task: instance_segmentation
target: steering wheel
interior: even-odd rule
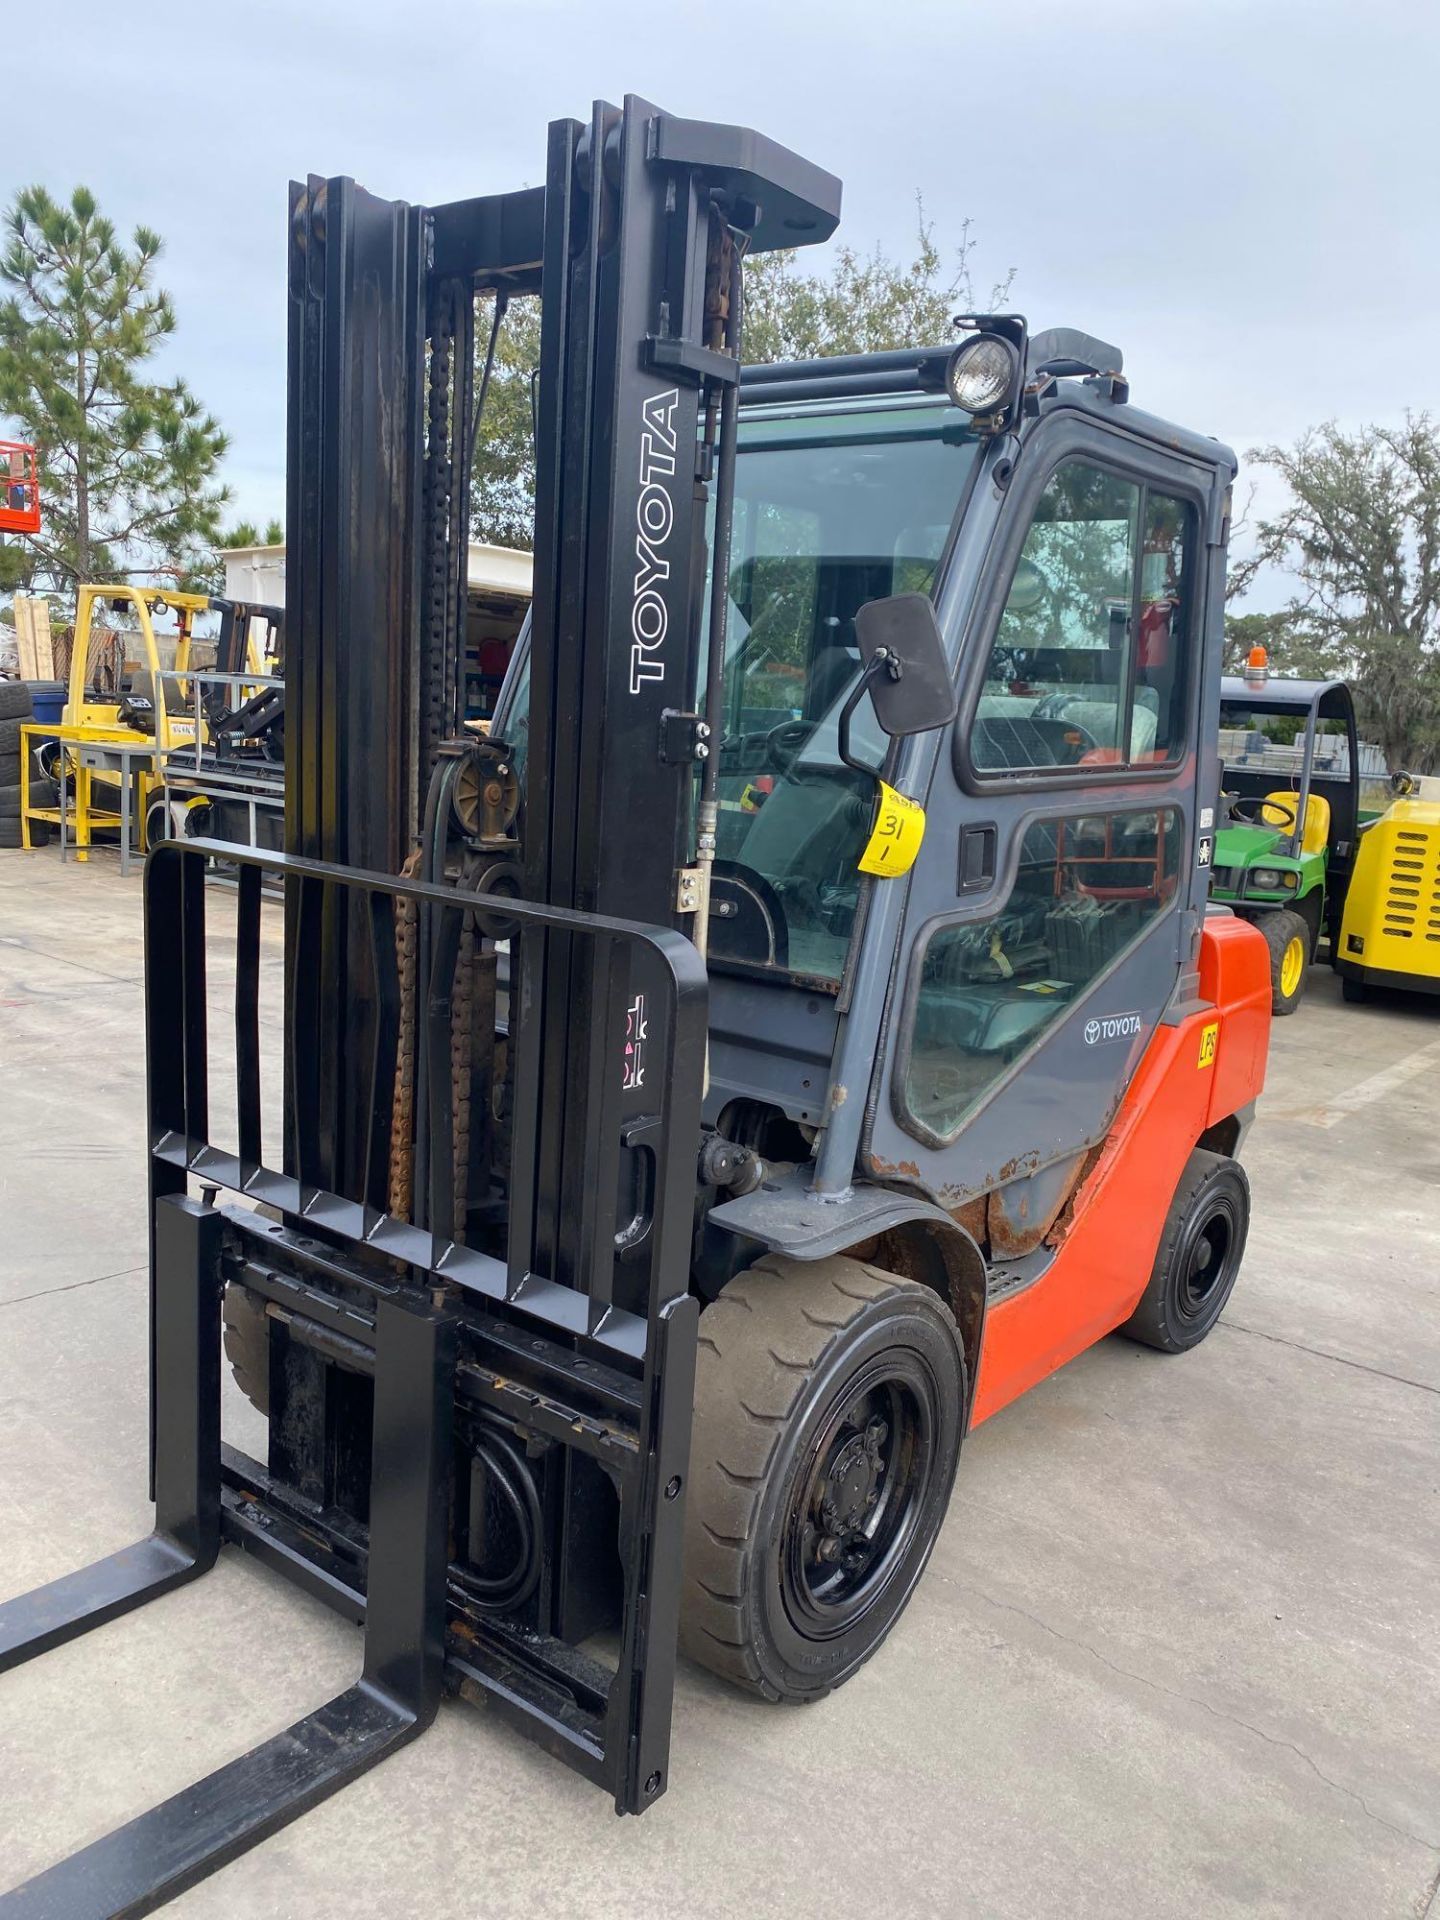
[[[1230,813],[1232,818],[1243,823],[1262,827],[1273,826],[1274,822],[1257,817],[1259,813],[1267,809],[1284,816],[1280,824],[1282,828],[1294,828],[1298,818],[1297,810],[1283,802],[1267,797],[1251,795],[1234,797],[1230,802]]]
[[[793,719],[781,723],[767,732],[764,737],[764,747],[767,764],[782,774],[790,771],[792,764],[802,751],[814,731],[815,722],[803,719]]]

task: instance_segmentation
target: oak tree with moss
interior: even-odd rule
[[[942,343],[951,337],[950,321],[957,311],[1002,309],[1010,294],[1014,269],[981,294],[974,276],[975,241],[970,220],[960,223],[958,246],[947,257],[917,195],[917,231],[912,251],[894,258],[878,245],[867,254],[840,245],[826,263],[814,268],[798,250],[770,252],[745,262],[744,358],[751,364]],[[471,527],[473,538],[529,549],[532,536],[534,477],[532,386],[540,355],[539,305],[531,298],[511,302],[496,335],[495,363],[474,450]],[[489,342],[493,309],[486,301],[477,319],[477,362],[482,362]]]
[[[1275,635],[1256,631],[1253,637],[1272,644],[1272,663],[1284,670],[1346,678],[1354,688],[1362,732],[1380,745],[1390,766],[1426,773],[1440,766],[1440,424],[1424,412],[1395,425],[1349,429],[1329,421],[1290,445],[1253,449],[1248,460],[1273,472],[1283,484],[1283,505],[1257,525],[1252,555],[1240,565],[1242,585],[1262,566],[1283,569],[1297,581],[1297,591],[1283,612],[1268,617]]]

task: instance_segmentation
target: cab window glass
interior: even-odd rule
[[[771,725],[783,717],[799,720],[805,713],[811,643],[815,626],[819,568],[817,553],[820,530],[818,515],[790,503],[744,499],[738,503],[734,549],[746,556],[732,574],[734,609],[746,639],[727,675],[728,730],[740,730],[766,719]]]
[[[1154,764],[1172,759],[1183,746],[1188,659],[1187,643],[1193,511],[1188,505],[1080,459],[1059,467],[1043,491],[1017,564],[994,639],[970,733],[971,760],[979,772],[1009,772],[1072,766]]]
[[[931,936],[925,948],[904,1086],[906,1115],[940,1140],[951,1139],[992,1086],[1068,1012],[1104,970],[1140,937],[1176,896],[1180,864],[1180,814],[1168,808],[1105,814],[1077,813],[1032,823],[1023,837],[1014,885],[1004,903],[988,918],[943,926]]]
[[[1139,584],[1132,759],[1165,762],[1179,757],[1185,743],[1190,614],[1195,566],[1194,508],[1186,501],[1153,490],[1147,491]],[[1148,748],[1141,736],[1150,735]]]
[[[962,490],[979,454],[974,431],[947,406],[927,406],[836,414],[832,419],[756,418],[741,421],[729,572],[724,676],[725,726],[719,748],[717,828],[709,946],[711,964],[773,969],[838,986],[852,934],[860,886],[858,866],[873,814],[873,782],[840,760],[837,719],[862,665],[853,621],[861,605],[896,592],[931,590]],[[875,765],[883,761],[888,743],[867,700],[852,721],[852,751]]]
[[[861,668],[853,617],[864,603],[898,592],[932,592],[955,512],[978,461],[981,444],[970,420],[938,399],[916,406],[843,408],[830,415],[741,417],[727,599],[723,734],[719,747],[717,828],[708,955],[712,966],[775,970],[838,989],[851,939],[861,880],[858,865],[874,819],[874,782],[839,759],[838,716]],[[523,780],[529,751],[529,643],[523,634],[494,722]],[[856,757],[879,765],[889,744],[867,699],[854,714],[850,740]],[[702,630],[701,687],[708,635]]]

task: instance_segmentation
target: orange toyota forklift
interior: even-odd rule
[[[1263,1078],[1271,1000],[1264,940],[1206,897],[1218,800],[1217,730],[1230,453],[1132,407],[1119,351],[1082,333],[986,314],[926,349],[744,369],[744,256],[827,238],[839,220],[839,181],[752,131],[674,117],[635,97],[551,127],[544,186],[430,208],[375,198],[341,177],[291,186],[285,850],[182,841],[151,850],[146,879],[154,1532],[136,1546],[0,1607],[0,1669],[38,1655],[244,1551],[364,1628],[357,1683],[250,1753],[43,1873],[10,1897],[17,1915],[148,1913],[421,1732],[447,1692],[487,1705],[638,1814],[666,1791],[676,1648],[768,1700],[811,1701],[847,1680],[895,1628],[935,1543],[967,1431],[1111,1330],[1174,1354],[1206,1337],[1236,1284],[1249,1212],[1239,1148]],[[463,728],[463,628],[473,428],[506,304],[541,299],[534,605],[486,738]],[[267,1421],[263,1460],[221,1442],[222,1333],[237,1378]],[[284,1023],[261,1017],[263,887],[284,894]],[[207,856],[223,852],[237,879],[214,918],[207,972]],[[278,1127],[268,1127],[268,1049],[284,1062]]]

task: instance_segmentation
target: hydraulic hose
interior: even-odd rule
[[[725,386],[722,399],[716,469],[715,532],[710,598],[704,718],[708,727],[708,754],[703,762],[697,820],[697,864],[701,871],[694,940],[703,959],[707,952],[710,911],[710,887],[717,842],[719,761],[724,721],[724,680],[736,449],[738,434],[738,379]],[[731,353],[739,361],[743,318],[743,250],[737,235],[731,253],[727,328]]]
[[[508,306],[509,295],[500,290],[496,294],[485,360],[472,414],[469,453],[466,470],[473,471],[473,459],[495,359],[500,328]]]
[[[457,1584],[484,1610],[504,1613],[516,1611],[532,1595],[541,1575],[542,1513],[533,1474],[507,1432],[487,1419],[476,1433],[474,1452],[515,1523],[519,1542],[514,1565],[502,1574],[487,1574],[467,1568],[460,1571]]]

